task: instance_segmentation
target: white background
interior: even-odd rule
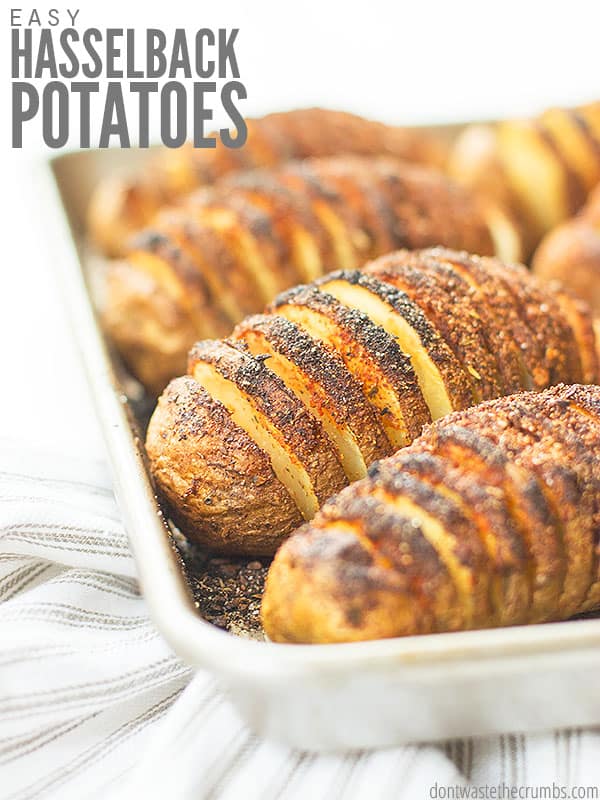
[[[162,29],[239,26],[238,48],[239,65],[249,96],[242,109],[247,116],[302,105],[321,105],[344,108],[394,122],[434,122],[532,113],[550,104],[569,104],[600,97],[600,5],[599,0],[495,2],[436,2],[417,0],[410,2],[304,0],[299,3],[278,1],[149,2],[79,2],[34,4],[42,15],[51,7],[80,9],[78,27],[158,27]],[[43,443],[63,452],[101,454],[101,440],[74,344],[64,318],[47,245],[44,208],[39,199],[37,177],[42,160],[50,155],[38,142],[33,130],[21,152],[10,150],[9,43],[10,3],[1,4],[2,43],[3,140],[0,185],[3,200],[0,299],[0,346],[1,350],[0,437]],[[26,16],[32,6],[14,3]],[[153,117],[153,135],[158,131]]]

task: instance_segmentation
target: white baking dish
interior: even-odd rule
[[[52,161],[47,183],[47,223],[56,245],[55,260],[64,288],[66,302],[107,441],[118,500],[126,524],[146,600],[158,628],[177,654],[189,664],[214,671],[244,717],[255,732],[308,750],[361,748],[470,735],[600,724],[600,619],[575,620],[556,624],[435,635],[352,644],[316,646],[282,645],[244,639],[218,629],[200,618],[146,470],[141,443],[130,422],[131,414],[123,384],[124,376],[106,344],[97,321],[82,248],[83,219],[90,192],[98,177],[145,156],[131,151],[90,151],[62,155]]]

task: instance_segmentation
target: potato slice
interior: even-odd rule
[[[396,448],[406,445],[416,437],[429,418],[429,413],[408,358],[400,349],[397,342],[365,315],[355,310],[349,310],[331,296],[313,287],[299,287],[279,296],[273,305],[275,311],[304,329],[309,335],[321,340],[336,350],[350,371],[362,385],[365,396],[374,409],[391,444]]]
[[[565,176],[569,211],[568,216],[575,214],[584,204],[589,190],[586,185],[586,180],[581,176],[573,165],[565,149],[557,139],[541,117],[538,117],[535,122],[541,136],[547,143],[562,166]]]
[[[309,200],[304,193],[290,191],[285,184],[285,167],[272,173],[260,170],[252,171],[232,176],[220,184],[221,191],[231,190],[236,198],[243,197],[265,211],[271,219],[273,229],[277,235],[285,244],[287,251],[287,258],[285,262],[288,274],[282,276],[284,288],[299,282],[310,281],[323,273],[325,264],[333,261],[334,254],[330,240],[318,217],[314,213]],[[290,274],[293,268],[294,277]]]
[[[205,284],[209,304],[214,308],[218,308],[227,319],[231,327],[245,315],[247,309],[238,302],[238,293],[232,288],[237,276],[236,265],[218,237],[211,228],[191,220],[179,210],[175,211],[170,210],[161,214],[157,220],[157,225],[162,233],[167,236],[188,257],[190,262],[200,273]],[[223,279],[226,265],[228,274],[232,275],[233,281]],[[217,263],[221,269],[214,268]]]
[[[493,310],[474,284],[465,279],[450,260],[441,259],[430,250],[421,254],[421,270],[430,275],[442,285],[447,293],[465,308],[470,308],[472,317],[478,324],[481,339],[492,358],[489,364],[490,375],[494,374],[494,381],[500,389],[493,397],[510,393],[521,388],[519,368],[512,345],[514,344],[504,331],[502,323],[495,315]],[[487,369],[482,363],[482,369]]]
[[[549,288],[554,298],[559,305],[564,317],[568,322],[578,346],[583,383],[594,384],[600,382],[600,360],[596,347],[596,336],[594,331],[592,315],[588,306],[568,291],[564,289],[560,283],[553,283]]]
[[[150,393],[158,395],[167,384],[172,375],[185,373],[187,351],[200,334],[181,295],[176,280],[173,292],[166,288],[164,283],[158,279],[157,270],[141,268],[128,261],[115,261],[108,264],[105,275],[105,290],[109,299],[102,311],[102,321],[112,340],[118,347],[125,362]],[[159,261],[157,269],[161,270],[169,269]]]
[[[189,354],[189,372],[201,386],[227,408],[233,419],[270,457],[274,472],[290,493],[305,519],[312,519],[320,504],[332,493],[346,485],[345,475],[319,423],[264,363],[224,342],[198,342]]]
[[[595,143],[590,137],[585,127],[580,125],[576,114],[569,110],[555,108],[547,111],[540,117],[540,122],[550,133],[554,141],[566,159],[576,172],[588,193],[600,179],[600,152]]]
[[[533,475],[510,461],[500,448],[496,447],[485,435],[470,427],[463,427],[454,423],[445,425],[427,435],[425,441],[433,454],[451,462],[461,478],[458,485],[470,508],[477,507],[477,500],[472,487],[479,482],[492,499],[481,503],[480,509],[488,516],[494,513],[486,533],[496,555],[506,567],[501,573],[505,576],[508,599],[501,609],[501,625],[511,619],[518,622],[543,621],[553,616],[563,589],[566,571],[565,549],[558,519],[546,501],[542,486]],[[456,476],[449,472],[446,485]]]
[[[499,125],[498,134],[499,158],[512,186],[537,225],[537,233],[539,237],[570,215],[573,211],[568,176],[563,163],[534,120],[506,121]]]
[[[563,314],[557,302],[539,280],[523,266],[503,264],[495,259],[483,258],[482,265],[494,276],[499,278],[512,297],[519,316],[530,332],[532,337],[525,344],[523,351],[527,357],[535,388],[541,389],[566,380],[574,383],[582,379],[582,369],[579,350],[574,333]]]
[[[514,287],[519,283],[523,288],[521,294],[522,306],[532,328],[538,331],[545,342],[545,359],[549,369],[551,385],[563,381],[578,383],[583,379],[582,364],[577,339],[573,330],[559,303],[541,281],[527,269],[520,265],[509,264],[504,267]]]
[[[600,528],[600,510],[598,506],[598,498],[600,494],[600,473],[597,467],[597,458],[595,454],[600,449],[600,437],[595,426],[590,426],[583,416],[565,406],[563,402],[544,398],[538,411],[522,414],[522,404],[514,411],[521,414],[520,424],[524,429],[535,431],[540,438],[533,451],[534,459],[540,449],[552,447],[551,456],[555,463],[567,465],[578,478],[580,498],[578,514],[580,518],[586,513],[585,524],[580,525],[579,532],[578,548],[588,546],[592,555],[592,585],[587,593],[588,599],[591,592],[597,600],[597,588],[592,587],[597,575],[598,559],[593,557],[594,552],[593,541]],[[579,604],[578,611],[583,607]]]
[[[258,315],[250,318],[236,328],[233,336],[246,344],[253,356],[266,356],[268,366],[320,421],[335,448],[349,481],[365,477],[367,465],[390,452],[390,446],[370,406],[364,397],[360,385],[349,372],[340,357],[290,321],[277,315]]]
[[[522,325],[517,315],[514,303],[497,277],[485,270],[477,257],[464,253],[460,253],[439,247],[428,251],[428,255],[436,262],[440,262],[448,266],[453,272],[458,274],[471,291],[477,312],[485,322],[485,331],[488,338],[488,346],[497,356],[498,367],[504,378],[504,393],[509,394],[524,388],[530,388],[531,379],[517,342],[517,336]]]
[[[465,611],[461,604],[455,581],[445,562],[424,531],[420,521],[413,516],[399,512],[385,497],[372,494],[370,482],[351,486],[325,505],[312,526],[318,529],[338,530],[349,524],[366,549],[372,550],[378,559],[386,559],[382,563],[399,573],[410,589],[416,611],[419,632],[454,630],[464,627]]]
[[[443,183],[436,174],[413,165],[406,165],[400,173],[394,160],[379,158],[373,162],[374,174],[379,178],[377,186],[389,205],[396,220],[393,230],[396,248],[419,249],[443,243],[449,247],[462,248],[472,252],[491,255],[494,251],[489,230],[471,193],[451,181]]]
[[[190,246],[194,247],[198,259],[204,259],[209,270],[216,274],[213,278],[216,286],[224,286],[237,307],[235,316],[231,313],[232,318],[239,320],[246,314],[254,312],[258,304],[262,304],[269,291],[277,290],[278,284],[272,274],[277,251],[274,241],[265,234],[268,229],[269,221],[266,215],[254,214],[251,221],[247,219],[248,210],[239,202],[235,211],[219,206],[204,206],[193,214],[187,213],[186,235]]]
[[[185,371],[185,355],[194,342],[212,330],[226,336],[233,324],[221,306],[214,303],[210,288],[187,253],[169,236],[157,228],[138,237],[134,248],[128,255],[126,260],[109,262],[104,275],[103,323],[134,374],[151,393],[158,394],[173,376]]]
[[[360,224],[352,210],[344,205],[342,198],[333,186],[326,187],[320,177],[315,162],[303,162],[297,165],[291,165],[281,172],[282,183],[292,191],[308,198],[314,213],[329,236],[332,252],[331,261],[325,262],[345,269],[357,268],[368,255],[368,238],[360,235]]]
[[[505,208],[499,203],[486,198],[481,198],[482,213],[489,229],[493,242],[494,253],[502,260],[522,262],[526,261],[529,254],[523,231],[523,222],[519,218],[517,212],[509,208]]]
[[[227,243],[247,280],[247,298],[254,299],[252,310],[257,311],[278,292],[301,279],[292,262],[287,242],[282,240],[275,228],[273,217],[268,210],[240,192],[231,192],[221,187],[210,192],[202,192],[192,195],[186,206],[186,211],[201,223],[214,229]]]
[[[450,262],[454,268],[485,295],[487,304],[497,313],[500,328],[514,341],[518,350],[522,388],[545,388],[553,377],[566,379],[565,358],[569,359],[571,376],[580,374],[580,367],[584,357],[591,366],[594,356],[581,349],[584,345],[584,319],[579,319],[574,309],[564,307],[555,291],[541,293],[541,284],[535,281],[524,267],[517,265],[506,265],[497,260],[456,253],[437,247],[434,252],[443,260]],[[540,305],[536,311],[536,303],[527,303],[528,292]],[[548,316],[555,315],[550,321],[540,316],[544,314]],[[548,336],[549,347],[545,346],[544,336]],[[552,313],[548,314],[548,305],[552,305]],[[543,337],[538,331],[543,328]],[[583,338],[577,339],[576,332]],[[579,352],[575,353],[576,343]]]
[[[546,416],[544,421],[546,430],[560,443],[561,449],[570,460],[572,467],[580,477],[581,483],[592,496],[592,523],[595,548],[595,554],[591,586],[581,610],[592,610],[600,605],[600,550],[598,546],[600,537],[600,463],[596,454],[600,451],[600,413],[590,412],[589,394],[584,407],[577,406],[577,397],[584,395],[581,387],[568,387],[565,391],[562,387],[555,392],[550,393],[543,399],[542,406]],[[600,396],[596,410],[600,412]],[[571,393],[571,388],[576,389],[575,393]]]
[[[577,107],[576,111],[584,117],[587,123],[594,132],[599,132],[597,137],[600,143],[600,100]]]
[[[462,514],[470,519],[477,529],[488,559],[490,575],[490,600],[491,612],[488,625],[518,624],[527,621],[530,613],[533,578],[532,565],[520,532],[511,516],[508,501],[503,491],[494,486],[490,486],[480,475],[458,463],[447,454],[438,454],[438,449],[432,444],[430,452],[410,447],[398,453],[394,463],[394,469],[399,468],[429,484],[440,494],[459,507]],[[383,469],[388,469],[384,461]]]
[[[489,591],[490,572],[487,554],[473,522],[461,512],[459,506],[427,484],[401,470],[395,471],[380,470],[375,472],[375,478],[368,490],[373,498],[387,502],[397,512],[408,518],[418,525],[424,537],[436,552],[453,580],[459,600],[455,611],[462,610],[462,619],[456,621],[458,628],[467,629],[489,624],[491,613]]]
[[[479,414],[466,424],[502,447],[516,463],[534,474],[540,482],[551,510],[562,526],[562,536],[567,565],[563,589],[558,607],[565,618],[576,613],[591,584],[592,561],[591,532],[591,499],[587,492],[583,494],[572,465],[560,452],[554,439],[544,431],[543,415],[538,422],[531,419],[526,406],[517,401],[518,395],[510,398],[510,403],[496,402],[480,410]]]
[[[152,276],[156,282],[165,286],[169,292],[186,310],[194,324],[197,334],[201,336],[209,329],[219,330],[219,335],[227,335],[231,327],[231,322],[220,307],[213,305],[211,291],[203,276],[188,256],[168,234],[158,230],[146,232],[136,239],[136,248],[127,257],[128,263]]]
[[[494,254],[503,260],[525,262],[536,244],[532,237],[532,227],[535,228],[511,187],[498,155],[497,134],[497,126],[485,124],[471,124],[464,129],[453,144],[448,164],[448,174],[477,195],[494,244]]]
[[[212,397],[188,375],[171,382],[159,400],[148,427],[146,449],[156,484],[169,504],[172,516],[191,539],[218,551],[269,555],[275,552],[284,532],[290,532],[302,522],[302,517],[288,491],[275,475],[269,457],[235,422],[224,406]]]
[[[411,302],[407,295],[382,281],[358,272],[335,272],[318,281],[319,287],[349,308],[353,308],[365,314],[376,324],[380,326],[396,339],[401,349],[410,359],[432,419],[436,419],[454,410],[452,389],[455,383],[452,377],[457,365],[454,356],[417,306]]]
[[[495,358],[488,350],[483,336],[481,320],[477,318],[471,304],[437,275],[428,274],[422,269],[421,264],[428,251],[413,253],[406,251],[398,251],[375,261],[365,267],[365,272],[389,283],[407,294],[412,301],[417,304],[433,326],[439,333],[452,351],[468,377],[472,395],[463,408],[487,398],[497,397],[502,394]]]
[[[373,181],[371,173],[364,162],[357,160],[347,160],[339,159],[316,159],[312,161],[312,171],[318,173],[319,179],[341,196],[344,204],[360,222],[360,227],[352,233],[356,246],[362,249],[365,245],[365,236],[367,244],[363,261],[394,249],[395,245],[394,233],[396,222],[392,209]]]

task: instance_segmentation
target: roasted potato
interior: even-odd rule
[[[187,351],[197,339],[227,336],[244,315],[260,311],[280,292],[296,284],[308,282],[335,268],[357,269],[367,260],[397,247],[416,248],[439,244],[485,254],[494,252],[487,227],[468,194],[438,172],[383,158],[355,158],[294,162],[280,168],[239,173],[189,198],[182,209],[163,211],[152,227],[140,234],[127,258],[113,262],[106,270],[105,327],[133,372],[152,393],[158,393],[171,378],[184,371]]]
[[[599,381],[596,341],[589,312],[562,290],[554,296],[523,267],[503,265],[495,260],[438,248],[415,252],[399,251],[371,262],[361,270],[341,270],[279,295],[265,313],[242,322],[227,340],[196,343],[189,356],[188,376],[169,384],[150,421],[146,446],[156,483],[188,536],[217,550],[262,554],[272,552],[301,519],[310,520],[327,497],[347,483],[364,477],[371,463],[414,441],[428,423],[479,401],[533,387],[539,389],[560,381]],[[428,496],[436,511],[471,533],[487,525],[487,554],[500,572],[488,575],[489,587],[472,587],[468,617],[457,616],[452,625],[460,628],[490,614],[482,597],[489,591],[504,598],[505,612],[512,620],[527,598],[537,619],[555,599],[557,563],[548,546],[540,586],[523,583],[521,572],[503,574],[504,565],[523,564],[517,547],[524,533],[511,535],[505,522],[502,535],[491,521],[508,513],[503,505],[489,501],[490,517],[474,519],[469,509],[441,488],[441,479],[434,488],[444,501]],[[511,471],[511,490],[502,475],[494,472],[493,482],[507,492],[507,504],[527,509],[540,542],[550,537],[548,517],[562,510],[535,511],[535,487],[520,489],[517,471]],[[408,499],[395,504],[394,515],[407,518],[431,487],[426,475],[415,475]],[[455,562],[465,587],[472,570]],[[418,522],[429,531],[430,518]]]
[[[600,179],[600,101],[572,109],[550,109],[534,119],[505,121],[495,125],[475,125],[467,127],[454,144],[449,160],[449,174],[479,195],[495,244],[496,253],[506,260],[527,261],[542,237],[554,227],[577,212],[585,202],[589,193]]]
[[[522,393],[488,402],[434,422],[410,447],[371,466],[368,477],[346,488],[324,505],[319,514],[282,544],[269,570],[262,605],[263,625],[271,640],[284,642],[329,643],[557,620],[600,606],[600,566],[594,531],[598,531],[600,498],[600,462],[592,453],[600,447],[600,386],[563,385],[537,393]]]
[[[558,280],[573,291],[577,296],[588,302],[595,314],[600,316],[600,183],[579,215],[555,228],[542,240],[533,257],[532,266],[535,273],[545,280]]]
[[[240,149],[227,148],[218,140],[214,149],[195,149],[191,143],[176,149],[162,148],[139,173],[129,177],[113,177],[101,182],[91,201],[88,213],[88,229],[97,246],[107,255],[118,256],[125,254],[131,236],[149,223],[161,207],[176,202],[184,195],[202,186],[209,186],[227,173],[258,167],[270,167],[294,159],[347,154],[362,155],[386,155],[412,162],[442,167],[446,157],[446,148],[442,141],[420,130],[390,126],[343,112],[314,108],[271,114],[261,118],[247,120],[248,132],[246,144]]]

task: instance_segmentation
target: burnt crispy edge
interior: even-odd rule
[[[304,306],[329,318],[338,326],[344,336],[356,343],[389,382],[399,402],[410,439],[417,437],[430,416],[409,358],[400,348],[396,340],[381,327],[372,322],[367,315],[355,309],[347,308],[330,295],[311,285],[293,288],[278,296],[272,305],[272,310],[276,313],[277,309],[285,305],[295,305]]]
[[[482,267],[478,257],[465,252],[456,252],[440,246],[427,251],[428,256],[447,265],[461,276],[473,292],[478,312],[483,309],[483,315],[486,319],[485,332],[490,350],[496,354],[499,372],[504,376],[505,393],[511,393],[527,387],[523,380],[522,354],[517,342],[514,329],[518,319],[513,303],[509,302],[507,293],[496,276],[489,273]],[[466,281],[463,273],[467,274],[473,283]]]
[[[281,435],[286,446],[307,471],[317,498],[320,503],[347,483],[342,467],[338,460],[334,450],[319,421],[309,413],[303,404],[268,367],[263,359],[258,359],[231,343],[211,340],[196,343],[190,352],[189,369],[192,374],[197,361],[206,361],[219,371],[223,377],[232,382],[267,419]]]
[[[472,394],[467,407],[480,400],[482,388],[488,396],[498,396],[501,392],[500,388],[490,375],[485,374],[481,362],[492,362],[491,355],[482,342],[478,341],[479,333],[472,337],[472,321],[468,308],[454,298],[452,313],[449,314],[449,299],[445,287],[433,275],[424,273],[420,267],[420,252],[410,253],[406,251],[398,251],[375,261],[365,267],[367,274],[381,277],[407,293],[412,300],[421,308],[424,314],[438,331],[467,375]],[[496,365],[493,359],[493,372],[496,373]]]
[[[424,627],[431,630],[457,630],[465,625],[464,610],[460,604],[455,582],[436,549],[430,544],[417,521],[399,512],[384,500],[373,496],[369,492],[369,486],[367,482],[361,487],[353,486],[337,499],[328,503],[324,508],[321,517],[326,523],[347,522],[359,525],[361,532],[369,541],[377,554],[390,562],[390,568],[401,575],[413,600],[425,622]]]
[[[361,447],[366,446],[374,458],[389,454],[390,446],[372,408],[364,397],[361,386],[336,352],[328,348],[319,340],[312,337],[293,322],[276,314],[250,317],[237,327],[234,336],[243,340],[245,330],[258,329],[276,351],[293,363],[307,376],[309,382],[317,383],[333,402],[333,410],[336,418],[354,432]]]

